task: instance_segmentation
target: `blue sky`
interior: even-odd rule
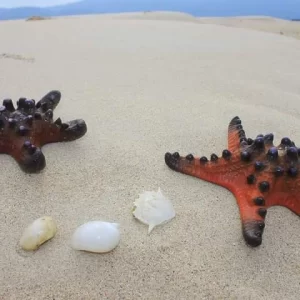
[[[60,4],[64,4],[72,2],[76,2],[79,0],[1,0],[0,3],[0,7],[11,7],[30,6],[41,6],[39,7],[50,6]]]

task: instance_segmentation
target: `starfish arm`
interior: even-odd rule
[[[18,132],[13,132],[9,135],[4,135],[2,131],[0,134],[0,148],[1,152],[12,156],[16,161],[19,165],[22,170],[27,173],[34,173],[39,171],[43,169],[46,165],[45,158],[40,148],[32,144],[29,139],[25,136],[19,136]]]
[[[213,165],[208,166],[208,162],[205,162],[201,163],[200,159],[195,158],[191,155],[188,155],[185,157],[180,156],[178,152],[176,152],[172,154],[168,152],[168,153],[165,154],[165,162],[169,168],[175,171],[195,177],[200,178],[207,181],[213,182],[217,181],[213,172],[208,172],[208,169],[212,170],[213,169]]]
[[[233,154],[230,160],[224,158],[220,158],[216,161],[202,161],[198,158],[194,157],[190,154],[185,157],[180,156],[178,153],[165,153],[165,162],[173,170],[217,184],[230,190],[234,195],[239,207],[242,226],[243,237],[248,244],[254,247],[259,246],[262,241],[262,236],[265,225],[264,220],[266,213],[266,202],[264,198],[267,194],[263,195],[259,188],[263,179],[258,177],[255,181],[252,181],[252,173],[253,166],[245,164],[243,168],[240,168],[240,161],[239,156]],[[272,180],[270,177],[269,182]]]
[[[12,157],[16,160],[23,171],[27,173],[35,173],[41,171],[45,167],[46,163],[44,155],[42,152],[41,147],[46,144],[67,141],[71,141],[80,138],[86,133],[87,129],[85,122],[82,120],[74,120],[67,123],[59,123],[37,121],[32,126],[29,131],[15,140],[11,139],[6,145],[11,145],[5,149],[5,152],[10,153]]]
[[[234,188],[231,176],[227,176],[228,174],[228,168],[234,168],[234,162],[232,165],[232,160],[236,160],[235,157],[231,159],[231,153],[227,150],[223,150],[223,157],[219,158],[214,154],[211,155],[211,159],[210,161],[205,157],[195,157],[191,154],[184,157],[180,156],[178,152],[172,154],[168,152],[165,155],[165,162],[172,170],[208,181],[222,186],[231,189],[233,186]]]
[[[50,110],[48,109],[54,110],[59,103],[61,98],[61,94],[59,91],[53,90],[48,93],[36,103],[36,108],[41,111],[45,111]]]
[[[37,147],[41,147],[46,144],[60,142],[68,141],[72,141],[80,138],[85,135],[87,131],[87,127],[85,122],[81,119],[74,120],[64,123],[62,123],[60,119],[59,119],[54,122],[47,122],[47,123],[40,121],[35,123],[31,130],[32,130],[32,136],[31,140]]]
[[[30,143],[28,140],[27,142],[25,142],[23,146],[19,148],[17,148],[11,153],[12,157],[16,160],[22,170],[26,173],[36,173],[40,171],[45,168],[46,164],[45,156],[43,154],[40,148],[38,148]]]
[[[235,151],[241,148],[241,142],[246,145],[247,143],[247,141],[244,129],[243,128],[242,123],[239,117],[237,116],[230,121],[228,128],[228,150],[231,151]]]
[[[232,192],[235,196],[239,209],[242,228],[242,232],[244,239],[249,246],[256,247],[262,244],[262,237],[265,226],[264,220],[267,213],[267,209],[266,204],[265,195],[259,191],[256,185],[254,185],[251,187],[242,184]]]
[[[60,132],[58,136],[60,142],[61,141],[72,141],[80,138],[86,134],[87,130],[87,126],[84,120],[80,119],[76,119],[62,124],[60,127]]]

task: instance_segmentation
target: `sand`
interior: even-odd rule
[[[202,23],[213,24],[217,24],[231,27],[251,29],[283,35],[295,38],[300,39],[300,21],[293,21],[274,18],[270,17],[260,16],[250,16],[248,17],[241,17],[207,18],[198,18],[198,21]]]
[[[1,181],[0,214],[0,299],[56,299],[244,299],[299,299],[300,267],[300,217],[281,207],[272,207],[268,211],[262,245],[257,248],[249,248],[243,240],[238,207],[232,194],[222,187],[171,171],[165,164],[164,155],[167,151],[209,156],[213,152],[219,155],[227,145],[227,126],[231,118],[237,115],[241,117],[247,134],[253,137],[260,133],[274,132],[276,144],[284,136],[290,136],[296,143],[300,141],[300,44],[299,40],[282,35],[253,30],[190,21],[176,20],[176,13],[163,20],[136,18],[89,16],[58,18],[41,22],[9,21],[0,23],[0,64],[0,96],[16,100],[22,96],[38,99],[54,88],[62,91],[62,99],[55,111],[55,116],[67,120],[82,118],[88,123],[88,133],[81,139],[73,142],[48,145],[42,148],[48,164],[41,174],[25,175],[13,159],[5,154],[0,156]],[[113,252],[103,255],[74,251],[70,246],[70,238],[76,227],[87,221],[97,219],[121,223],[122,241]],[[156,229],[148,236],[146,226],[134,220],[131,214],[132,205],[138,194],[146,190],[157,190],[158,186],[172,201],[177,214],[173,221]],[[50,215],[56,220],[59,228],[58,235],[34,253],[23,253],[18,247],[18,241],[24,228],[35,219],[44,215]]]

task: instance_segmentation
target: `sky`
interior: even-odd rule
[[[30,6],[37,6],[41,7],[50,6],[56,5],[69,3],[73,2],[77,2],[79,0],[0,0],[0,7],[11,8],[11,7]]]

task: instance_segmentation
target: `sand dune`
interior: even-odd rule
[[[196,17],[186,13],[167,11],[147,11],[143,12],[139,12],[115,14],[105,14],[97,16],[98,20],[105,20],[109,19],[114,20],[147,20],[189,22],[203,24],[212,24],[238,28],[250,29],[278,34],[300,39],[300,22],[293,21],[276,18],[265,16],[251,16],[229,17]],[[88,16],[69,16],[63,18],[67,19],[81,18]]]
[[[163,11],[147,11],[145,12],[126,13],[118,14],[106,14],[99,16],[99,18],[139,20],[150,20],[171,21],[175,21],[190,22],[204,24],[213,24],[232,27],[250,29],[267,32],[274,33],[300,39],[300,22],[293,21],[276,18],[265,16],[252,16],[230,17],[195,17],[187,13]]]
[[[107,14],[106,17],[112,18],[115,19],[132,19],[153,20],[164,20],[169,21],[171,21],[169,20],[178,21],[198,22],[197,18],[189,14],[185,13],[178,12],[158,11],[147,11],[143,12],[130,13],[116,14]],[[106,16],[104,15],[100,17],[104,17]]]
[[[102,14],[97,16],[98,21],[102,20],[134,20],[139,21],[137,20],[167,21],[190,22],[195,23],[199,23],[198,18],[186,13],[179,12],[165,11],[145,11],[143,12],[136,12],[115,14],[111,13]],[[60,18],[68,19],[89,18],[93,18],[93,16],[87,16],[74,16],[60,17]]]
[[[286,20],[268,17],[260,16],[253,16],[249,17],[237,17],[229,18],[231,17],[223,18],[200,18],[198,19],[201,23],[222,25],[232,27],[251,29],[279,34],[295,38],[300,39],[300,22]]]
[[[146,12],[127,13],[119,14],[112,14],[102,15],[101,18],[120,19],[143,20],[177,21],[190,22],[203,24],[213,24],[239,28],[251,29],[261,31],[279,34],[295,38],[300,39],[300,22],[293,21],[276,18],[265,16],[252,16],[230,17],[210,17],[212,18],[195,17],[189,14],[177,12],[159,11],[150,11]]]
[[[38,99],[50,90],[57,89],[62,92],[62,101],[53,114],[64,121],[82,117],[87,123],[88,132],[82,139],[68,143],[46,145],[43,150],[48,164],[41,174],[25,175],[10,156],[0,155],[1,188],[0,237],[0,300],[51,299],[94,300],[105,299],[251,299],[290,300],[299,299],[300,263],[300,218],[282,207],[274,207],[268,210],[262,246],[254,249],[247,246],[242,236],[239,212],[234,196],[224,188],[171,171],[165,164],[164,155],[167,151],[209,156],[213,152],[219,155],[227,146],[227,126],[232,117],[239,115],[248,136],[253,137],[260,133],[274,132],[276,145],[283,136],[290,136],[298,145],[300,141],[300,84],[300,44],[298,40],[264,32],[211,24],[189,22],[125,19],[120,17],[84,16],[54,19],[49,22],[8,21],[0,23],[0,55],[4,53],[0,60],[0,97],[16,100],[22,96]],[[121,223],[121,244],[111,254],[99,255],[73,251],[70,246],[71,235],[77,226],[87,221],[97,219]],[[147,235],[147,227],[133,220],[131,212],[133,201],[145,190],[157,190],[158,186],[172,201],[177,214],[174,220]],[[25,254],[18,249],[18,241],[25,226],[42,215],[50,215],[58,222],[58,235],[33,254]],[[18,59],[7,59],[7,57],[33,58],[33,63]]]

